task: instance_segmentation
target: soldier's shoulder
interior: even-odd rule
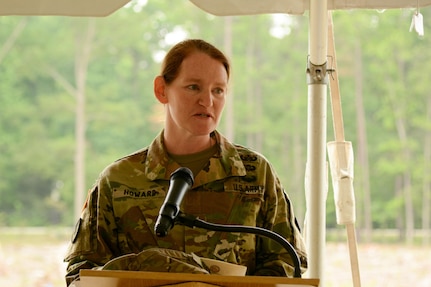
[[[144,147],[144,148],[138,150],[134,152],[124,156],[116,160],[116,162],[121,161],[126,161],[133,160],[131,161],[137,160],[144,159],[147,157],[149,148],[148,147]]]
[[[253,161],[268,162],[267,158],[261,153],[249,147],[244,146],[239,144],[234,144],[235,147],[240,157],[243,161]]]
[[[105,168],[102,172],[102,174],[106,174],[119,169],[138,168],[143,166],[146,160],[148,153],[148,148],[146,147],[129,154],[119,158],[107,166]]]

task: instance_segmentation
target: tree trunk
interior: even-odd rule
[[[403,162],[407,163],[407,164],[411,162],[411,151],[408,143],[407,126],[405,113],[406,106],[400,103],[400,99],[397,98],[397,92],[394,90],[392,80],[387,80],[389,97],[394,114],[395,125],[398,137],[401,144],[401,148],[400,152],[402,157]],[[414,214],[412,190],[411,177],[411,171],[408,165],[402,173],[402,188],[405,217],[405,235],[406,243],[409,244],[413,243],[414,227]],[[398,64],[398,69],[401,83],[404,88],[405,82],[404,78],[405,62],[399,59]],[[400,92],[398,93],[402,95],[404,93]]]
[[[402,178],[402,191],[404,196],[405,226],[405,234],[406,242],[410,245],[413,241],[414,223],[413,202],[412,195],[411,176],[411,172],[408,167],[403,173]],[[404,121],[401,117],[396,115],[396,127],[397,131],[402,147],[403,160],[407,163],[411,162],[410,150],[408,146],[407,138],[406,125]]]
[[[402,198],[403,196],[403,191],[402,193],[403,186],[402,177],[398,175],[395,177],[395,181],[394,188],[395,198]],[[395,221],[397,230],[399,231],[399,240],[401,241],[405,239],[405,228],[404,219],[402,216],[398,216]],[[403,214],[400,206],[399,214]]]
[[[20,22],[17,24],[12,32],[1,47],[0,52],[0,64],[6,56],[7,54],[12,48],[16,41],[19,36],[24,29],[28,21],[28,17],[23,17]]]
[[[412,192],[411,175],[409,171],[406,171],[403,176],[403,181],[404,187],[403,185],[403,190],[405,201],[404,208],[405,206],[406,226],[406,240],[407,244],[411,244],[413,243],[414,235],[414,210],[413,205]]]
[[[364,233],[362,234],[365,241],[368,242],[371,240],[372,224],[371,206],[370,183],[368,152],[368,147],[366,127],[366,119],[363,100],[363,84],[362,53],[360,42],[357,42],[355,52],[355,65],[357,73],[355,79],[355,86],[356,90],[355,97],[357,132],[358,141],[357,152],[357,164],[358,170],[355,182],[359,192],[358,193],[362,192],[363,220]]]
[[[424,233],[423,236],[423,242],[422,240],[424,246],[430,244],[431,230],[430,220],[431,212],[431,150],[431,131],[429,128],[425,130],[424,154],[423,187],[422,213],[422,229]],[[426,122],[431,123],[431,96],[428,96],[427,105],[427,109]]]
[[[247,119],[247,124],[255,125],[253,121],[254,117],[252,117],[254,108],[254,88],[252,84],[248,84],[246,91],[246,101],[244,104],[248,107],[246,115]],[[246,47],[246,61],[245,72],[252,71],[254,64],[255,66],[254,57],[254,37],[248,37]],[[254,131],[247,127],[246,140],[246,145],[250,147],[254,147]],[[251,74],[247,74],[250,81],[251,79]],[[251,26],[250,31],[253,30]]]
[[[231,78],[229,87],[230,91],[226,99],[225,114],[225,133],[226,137],[232,141],[236,140],[235,139],[234,126],[234,88],[233,81]],[[231,16],[226,16],[224,19],[224,50],[228,58],[232,59],[233,52],[232,41],[232,22],[233,20]]]
[[[95,30],[95,23],[94,19],[89,19],[87,23],[87,27],[83,34],[79,27],[78,28],[75,40],[76,42],[75,69],[76,93],[75,138],[76,147],[75,156],[75,207],[74,205],[75,219],[80,216],[83,204],[85,199],[84,196],[86,188],[85,187],[85,148],[86,138],[85,133],[86,129],[85,106],[85,97],[86,81],[88,68]]]
[[[255,104],[254,106],[256,109],[254,113],[255,115],[255,119],[254,117],[255,122],[261,122],[263,118],[263,113],[264,115],[263,108],[264,104],[263,103],[262,81],[256,80],[254,81],[255,89],[254,87],[255,93]],[[264,130],[263,126],[261,124],[255,125],[259,127],[258,128],[256,132],[255,144],[255,148],[259,151],[263,151],[265,133]],[[258,67],[260,67],[262,62],[261,55],[261,48],[259,45],[257,49],[258,53],[257,56],[258,64],[257,62]]]

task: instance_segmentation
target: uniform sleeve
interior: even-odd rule
[[[64,261],[68,263],[67,267],[66,280],[67,286],[79,276],[79,269],[89,269],[103,265],[115,256],[118,248],[114,216],[112,212],[112,200],[109,185],[102,179],[90,190],[81,215],[76,224],[66,256]]]
[[[302,274],[307,268],[307,258],[305,246],[303,238],[293,212],[293,206],[274,171],[269,167],[266,177],[266,186],[265,201],[262,209],[263,227],[277,233],[289,241],[297,253],[300,260]],[[288,252],[277,242],[271,239],[258,236],[256,250],[256,270],[254,275],[267,276],[284,276],[293,277],[294,271],[294,262]]]

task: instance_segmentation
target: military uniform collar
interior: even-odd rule
[[[235,145],[230,142],[222,135],[218,131],[214,131],[211,135],[216,141],[218,148],[218,152],[210,160],[209,166],[196,175],[195,176],[195,187],[211,181],[223,179],[232,176],[244,176],[246,173],[243,163],[236,149]],[[160,179],[165,180],[169,180],[171,173],[181,166],[169,157],[164,145],[163,136],[163,129],[153,141],[148,148],[148,153],[144,163],[146,176],[152,181]]]

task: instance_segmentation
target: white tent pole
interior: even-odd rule
[[[326,210],[327,182],[326,147],[327,117],[327,85],[328,79],[326,71],[327,53],[327,17],[328,13],[327,4],[327,0],[310,0],[309,29],[309,57],[307,65],[308,99],[307,149],[307,166],[305,183],[307,212],[305,234],[308,252],[308,270],[306,275],[311,278],[319,278],[323,287],[324,262],[326,227]]]
[[[310,0],[309,27],[309,45],[310,61],[315,65],[323,65],[327,60],[327,22],[328,20],[327,15],[328,11],[327,6],[327,1],[317,0]]]

